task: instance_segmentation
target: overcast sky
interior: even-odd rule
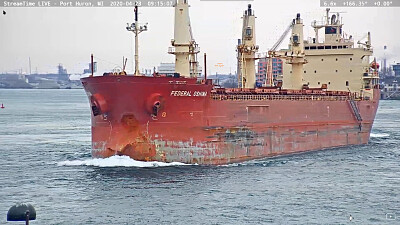
[[[128,57],[128,71],[132,71],[134,49],[132,32],[126,31],[126,22],[133,22],[133,8],[8,8],[0,7],[0,9],[6,11],[7,15],[0,15],[0,72],[9,72],[22,69],[23,72],[29,72],[29,57],[31,58],[32,72],[52,72],[56,72],[56,67],[60,62],[66,67],[69,73],[81,73],[90,61],[90,54],[93,53],[98,62],[98,66],[101,73],[122,65],[122,56]],[[301,13],[305,26],[305,36],[314,36],[313,29],[309,26],[313,20],[321,20],[326,10],[319,6],[319,0],[287,0],[223,1],[214,2],[210,1],[189,0],[190,6],[190,14],[194,37],[200,47],[199,62],[203,65],[203,52],[207,53],[209,72],[227,73],[236,71],[236,59],[235,46],[241,35],[241,17],[248,3],[252,4],[257,17],[256,24],[257,43],[260,47],[260,52],[265,52],[272,46],[281,35],[296,13]],[[343,18],[345,32],[353,35],[357,41],[370,30],[375,51],[375,55],[379,60],[384,56],[383,46],[388,45],[387,53],[388,63],[400,62],[400,37],[399,22],[400,8],[331,8],[335,12],[340,11]],[[144,7],[140,9],[139,21],[148,23],[149,30],[140,34],[140,67],[144,69],[150,69],[162,62],[174,62],[174,56],[166,53],[173,35],[174,8],[156,8]],[[224,63],[224,68],[213,66],[217,63]],[[287,47],[288,38],[280,47]]]

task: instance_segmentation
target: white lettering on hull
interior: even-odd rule
[[[184,96],[191,97],[191,96],[198,97],[203,97],[207,96],[207,92],[205,91],[194,91],[192,94],[192,91],[188,91],[182,90],[184,91],[171,91],[170,96],[179,97],[186,97]]]

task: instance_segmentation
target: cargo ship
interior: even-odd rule
[[[237,47],[239,83],[237,88],[223,88],[214,84],[205,75],[204,79],[196,78],[198,46],[194,39],[189,17],[187,0],[178,0],[174,6],[175,12],[175,23],[174,38],[168,52],[175,55],[175,73],[172,77],[156,73],[151,77],[140,75],[138,68],[138,51],[136,46],[135,57],[135,74],[128,75],[123,71],[119,73],[106,73],[102,76],[92,76],[80,79],[89,99],[92,115],[92,157],[109,157],[115,155],[125,155],[137,160],[217,165],[342,146],[367,144],[379,102],[379,91],[377,65],[371,58],[373,52],[370,35],[365,43],[359,43],[356,48],[351,38],[346,39],[342,33],[342,24],[327,11],[327,21],[323,24],[315,24],[315,30],[323,29],[325,33],[325,41],[314,40],[311,44],[303,39],[303,22],[299,13],[290,24],[290,41],[288,50],[270,52],[271,57],[278,57],[285,61],[289,69],[282,79],[275,82],[268,82],[262,87],[255,87],[255,62],[258,50],[255,35],[255,14],[250,4],[244,12],[242,37]],[[148,28],[138,24],[137,11],[136,7],[135,23],[126,28],[135,33],[137,46],[138,34]],[[314,75],[309,73],[305,76],[305,64],[309,71],[321,70],[321,74]],[[349,72],[335,72],[333,63],[339,60],[340,64],[334,66]],[[327,64],[322,64],[321,59],[327,61]]]

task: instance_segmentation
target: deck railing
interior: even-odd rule
[[[272,100],[287,100],[298,101],[305,100],[310,101],[308,100],[317,101],[345,101],[350,100],[350,96],[346,95],[347,96],[337,96],[315,95],[282,95],[260,94],[222,94],[212,93],[210,97],[214,100],[230,100],[234,101],[251,100],[259,101]]]

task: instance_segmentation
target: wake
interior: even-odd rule
[[[149,162],[139,161],[133,159],[127,156],[111,156],[113,157],[105,158],[94,158],[83,160],[75,160],[58,162],[57,165],[60,166],[83,166],[106,167],[137,167],[141,168],[150,167],[158,167],[179,166],[184,166],[191,165],[193,164],[188,164],[177,162],[173,162],[169,163],[153,161]]]

